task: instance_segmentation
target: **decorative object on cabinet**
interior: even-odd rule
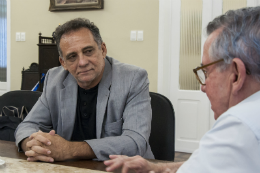
[[[50,11],[73,10],[78,10],[95,9],[103,9],[104,1],[105,0],[50,0],[49,12]]]

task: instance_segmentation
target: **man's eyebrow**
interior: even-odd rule
[[[91,49],[95,48],[93,47],[95,46],[87,46],[83,48],[82,49],[82,50]]]

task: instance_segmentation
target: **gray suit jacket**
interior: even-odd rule
[[[98,160],[108,160],[110,154],[116,154],[132,156],[139,155],[149,159],[154,158],[148,142],[151,128],[151,120],[152,116],[149,92],[149,82],[147,76],[147,72],[143,69],[130,65],[124,64],[110,57],[106,57],[105,62],[105,67],[103,75],[98,88],[98,92],[96,112],[96,133],[97,139],[85,140],[91,147],[96,155]],[[53,129],[63,138],[70,140],[73,132],[76,112],[78,85],[74,77],[69,72],[64,70],[63,67],[58,67],[50,69],[46,75],[43,93],[24,121],[19,125],[15,133],[16,143],[17,147],[22,140],[38,130],[48,132]]]

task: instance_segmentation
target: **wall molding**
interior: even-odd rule
[[[178,17],[174,16],[174,7],[180,10],[180,0],[175,0],[174,2],[171,0],[159,0],[159,19],[158,50],[158,93],[162,94],[167,97],[170,98],[171,86],[171,76],[172,78],[171,71],[171,61],[173,45],[172,40],[172,35],[173,37],[175,31],[174,29],[180,27],[178,26],[174,27],[173,25],[173,21],[176,17],[178,21],[179,19],[179,15]]]

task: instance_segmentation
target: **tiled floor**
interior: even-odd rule
[[[175,153],[175,157],[174,162],[182,162],[188,160],[189,156],[190,158],[191,153],[176,152]]]

